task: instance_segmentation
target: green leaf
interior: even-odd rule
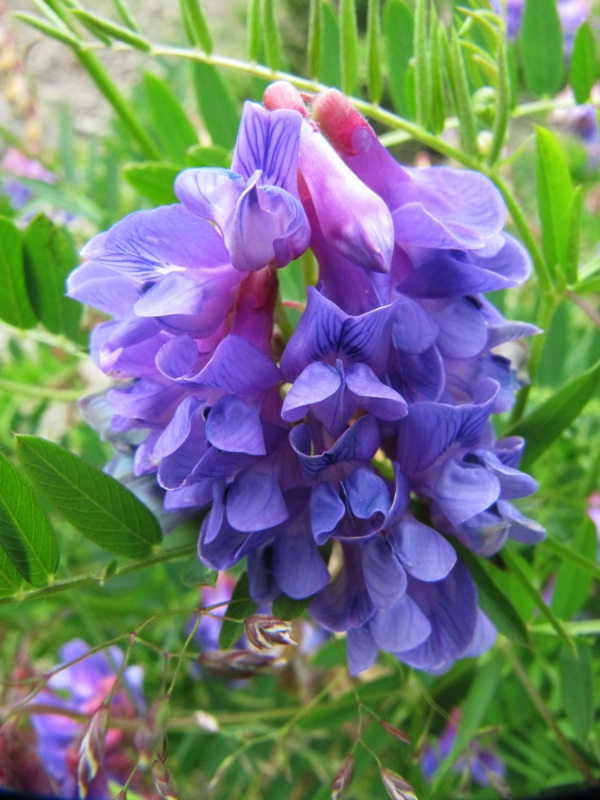
[[[245,571],[239,578],[233,591],[225,615],[219,637],[219,647],[224,650],[231,649],[242,635],[244,630],[243,621],[257,610],[257,604],[250,597],[250,591],[248,575]]]
[[[477,125],[472,105],[468,78],[465,66],[461,44],[456,32],[452,29],[450,41],[451,75],[453,93],[455,101],[461,139],[464,151],[474,156],[477,152]]]
[[[51,184],[46,182],[30,178],[20,177],[19,181],[32,190],[33,199],[28,202],[26,207],[30,214],[33,209],[37,211],[42,204],[49,205],[56,209],[60,209],[78,218],[83,218],[98,226],[102,223],[103,216],[102,209],[94,202],[89,199],[75,188],[66,183]]]
[[[566,249],[566,259],[565,268],[567,285],[571,286],[577,283],[578,279],[579,265],[580,241],[583,201],[583,187],[580,185],[574,188],[569,225],[569,231]]]
[[[566,715],[576,736],[584,745],[587,741],[594,718],[594,678],[592,666],[592,654],[590,645],[585,641],[579,640],[577,644],[577,652],[575,656],[568,648],[561,648],[559,666],[561,694]]]
[[[309,17],[308,42],[308,69],[309,77],[313,79],[317,79],[319,74],[319,68],[321,63],[323,38],[323,23],[322,0],[310,0]]]
[[[215,68],[211,64],[193,63],[194,86],[198,107],[213,143],[229,150],[233,149],[236,139],[240,120],[240,116],[230,96],[226,85]]]
[[[275,72],[281,68],[282,61],[280,36],[275,13],[274,4],[274,0],[262,0],[262,16],[263,38],[266,54],[267,65]]]
[[[197,133],[180,103],[164,80],[147,71],[144,75],[144,85],[154,129],[164,151],[173,162],[184,165],[186,161],[186,155],[187,149],[198,142]]]
[[[424,128],[428,127],[430,119],[432,98],[431,93],[431,69],[427,17],[428,3],[424,0],[416,0],[414,22],[414,60],[415,92],[417,119],[418,123]]]
[[[369,0],[368,6],[367,29],[367,49],[368,81],[369,95],[372,102],[377,104],[381,101],[382,86],[380,44],[381,34],[380,5],[380,0]]]
[[[356,89],[358,74],[358,38],[355,0],[340,0],[339,11],[340,57],[341,89],[346,95],[353,95]]]
[[[574,651],[574,644],[562,624],[545,602],[538,589],[533,585],[521,563],[522,558],[507,548],[504,548],[501,553],[501,558],[526,592],[535,603],[541,613],[554,629],[557,635],[568,648]]]
[[[273,615],[287,621],[293,620],[300,616],[308,607],[312,601],[312,597],[301,599],[299,600],[290,598],[285,595],[280,595],[273,603],[272,609]]]
[[[521,466],[523,470],[528,471],[534,462],[577,417],[595,393],[600,383],[600,361],[592,367],[565,384],[547,400],[510,428],[510,434],[525,437],[526,444]]]
[[[0,285],[2,289],[0,293],[0,318],[17,328],[24,329],[34,327],[36,323],[36,318],[27,293],[24,270],[23,257],[23,250],[20,232],[13,223],[0,217]]]
[[[187,22],[193,34],[195,43],[199,44],[203,51],[209,55],[213,52],[213,44],[209,29],[199,0],[179,0]]]
[[[527,629],[521,617],[506,595],[496,585],[491,577],[476,556],[466,548],[454,541],[454,546],[461,558],[468,567],[471,575],[477,586],[479,606],[490,619],[499,632],[517,644],[525,646],[529,644],[529,637]]]
[[[319,73],[319,79],[324,85],[340,87],[341,83],[341,75],[340,66],[341,62],[340,47],[340,35],[338,19],[330,3],[324,2],[322,11],[323,17],[323,43]]]
[[[526,0],[519,40],[519,51],[526,88],[536,97],[554,96],[561,86],[564,70],[563,39],[562,31],[556,3],[545,0]]]
[[[207,586],[214,587],[219,574],[205,565],[201,562],[197,554],[194,554],[185,564],[182,570],[181,577],[182,583],[187,587],[193,588],[199,586]]]
[[[127,165],[123,168],[123,173],[128,182],[141,194],[153,203],[158,205],[176,203],[177,199],[173,187],[175,179],[181,170],[172,164],[163,162],[147,162],[140,164],[136,163]]]
[[[582,521],[574,535],[571,548],[549,539],[544,546],[553,552],[560,558],[560,562],[552,595],[551,608],[558,617],[565,620],[570,619],[581,610],[588,596],[589,589],[593,579],[600,580],[600,567],[595,560],[598,543],[595,524],[589,517],[585,517]]]
[[[7,597],[17,594],[24,584],[24,580],[14,566],[2,547],[0,547],[0,598]]]
[[[260,0],[248,0],[247,24],[248,36],[248,46],[250,59],[255,62],[258,61],[261,46],[260,17]]]
[[[190,165],[197,167],[203,167],[207,166],[211,167],[228,168],[230,161],[230,152],[224,148],[216,146],[208,146],[196,145],[189,149],[187,154]]]
[[[437,135],[443,131],[445,125],[446,111],[441,53],[442,45],[441,38],[439,34],[441,27],[437,15],[432,5],[431,13],[430,36],[431,68],[431,89],[432,97],[430,130]]]
[[[562,148],[553,134],[540,127],[536,127],[536,183],[539,215],[542,229],[542,246],[547,264],[551,268],[559,264],[566,269],[568,239],[571,219],[571,211],[573,200],[573,189],[567,161]]]
[[[136,49],[148,52],[152,48],[147,39],[140,36],[130,29],[114,23],[110,20],[82,9],[71,9],[71,13],[85,25],[90,30],[96,34],[100,34],[100,38],[108,37],[108,40],[114,39],[125,42]]]
[[[134,18],[125,0],[114,0],[114,4],[117,12],[126,26],[136,32],[140,32]]]
[[[487,160],[489,165],[493,165],[500,157],[508,129],[510,118],[511,98],[510,72],[505,40],[500,36],[498,43],[496,58],[497,68],[496,103],[493,126],[492,141]]]
[[[383,23],[388,71],[388,82],[393,105],[397,112],[405,118],[411,118],[409,107],[406,96],[406,78],[413,53],[414,27],[414,17],[412,11],[403,0],[388,0],[384,8],[384,16]]]
[[[78,265],[78,256],[67,233],[56,225],[45,215],[39,214],[29,224],[24,234],[24,260],[26,280],[32,305],[41,323],[50,331],[57,334],[62,334],[75,341],[83,342],[88,338],[80,330],[82,306],[66,296],[66,279],[70,272]]]
[[[43,439],[27,435],[17,436],[17,453],[24,468],[37,487],[46,495],[58,511],[85,536],[99,546],[117,554],[132,558],[141,557],[151,554],[153,546],[161,542],[161,532],[155,517],[139,500],[115,479],[92,467],[80,458],[57,445]]]
[[[64,28],[59,28],[41,18],[31,14],[22,12],[12,13],[12,17],[20,20],[46,35],[72,47],[79,47],[82,41],[69,32]]]
[[[598,58],[596,41],[593,29],[588,20],[580,26],[575,34],[570,64],[570,81],[577,104],[583,104],[588,100],[592,87],[598,75]]]
[[[30,486],[11,463],[0,452],[0,547],[4,551],[20,574],[30,583],[35,586],[44,586],[57,571],[59,560],[58,544],[52,528],[41,505],[35,496]]]

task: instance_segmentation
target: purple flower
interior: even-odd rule
[[[475,782],[485,787],[489,786],[504,793],[506,768],[504,762],[490,749],[484,748],[478,740],[474,739],[469,744],[464,755],[460,756],[453,765],[453,771],[470,776]],[[450,719],[437,741],[427,746],[421,757],[421,767],[426,780],[431,781],[441,764],[449,755],[456,740],[461,714],[460,709],[454,709],[450,715]]]
[[[82,640],[74,639],[60,649],[60,657],[66,666],[54,671],[45,689],[37,694],[32,703],[56,708],[58,713],[31,713],[31,720],[37,736],[37,748],[47,773],[56,786],[60,797],[78,799],[80,795],[78,780],[78,769],[81,758],[80,746],[88,726],[59,712],[73,712],[89,716],[90,724],[113,688],[117,672],[122,665],[123,655],[119,648],[111,647],[107,651],[86,655],[89,648]],[[85,796],[91,800],[103,800],[109,797],[108,780],[125,783],[135,763],[124,749],[127,744],[127,736],[122,729],[109,727],[104,740],[101,761]],[[110,703],[109,712],[112,717],[139,718],[146,708],[142,692],[142,672],[140,667],[126,667],[123,676],[124,685],[115,692]]]

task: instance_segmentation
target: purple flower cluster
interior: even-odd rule
[[[509,361],[494,351],[499,344],[536,332],[531,325],[506,321],[481,293],[519,285],[530,275],[530,261],[520,244],[503,232],[506,207],[493,185],[480,174],[447,168],[415,169],[401,167],[379,143],[370,126],[336,90],[312,98],[310,114],[301,96],[287,83],[268,88],[264,107],[246,102],[231,169],[188,169],[174,184],[179,204],[135,213],[90,241],[83,251],[85,262],[69,277],[68,294],[111,315],[92,334],[92,354],[101,369],[123,382],[86,409],[121,452],[109,468],[120,476],[128,462],[139,484],[161,487],[167,512],[209,509],[200,530],[199,557],[214,569],[227,570],[246,556],[253,599],[265,605],[283,593],[294,599],[312,598],[308,611],[326,630],[347,632],[349,665],[353,675],[372,665],[380,648],[419,668],[436,672],[490,645],[495,631],[478,607],[475,585],[452,545],[454,538],[482,556],[496,553],[509,537],[528,543],[539,541],[544,531],[517,511],[510,501],[535,491],[535,481],[518,470],[522,439],[495,440],[489,415],[510,409],[518,383]],[[306,310],[284,349],[276,325],[277,271],[310,247],[320,266],[317,286],[308,288]]]
[[[76,800],[83,796],[91,800],[108,800],[112,795],[108,785],[111,781],[121,785],[128,779],[135,762],[125,748],[133,743],[132,735],[110,725],[105,732],[95,732],[98,725],[96,717],[114,687],[117,672],[121,666],[124,656],[118,647],[110,647],[107,654],[103,652],[86,655],[89,649],[86,643],[76,638],[61,647],[60,656],[66,667],[55,672],[44,689],[35,696],[33,703],[46,709],[31,714],[31,721],[37,736],[37,751],[57,796],[67,800]],[[132,666],[124,671],[124,685],[117,688],[110,701],[110,716],[129,720],[141,717],[145,704],[141,688],[142,672],[140,667]],[[89,718],[89,723],[79,722],[71,714],[81,714]],[[57,713],[50,713],[49,708],[56,708]],[[91,733],[91,741],[87,742],[86,735]]]

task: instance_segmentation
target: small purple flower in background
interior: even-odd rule
[[[60,657],[67,666],[54,671],[45,688],[34,697],[32,704],[56,708],[58,713],[32,711],[30,718],[37,737],[37,750],[57,796],[65,800],[106,800],[110,797],[108,785],[111,781],[121,785],[127,780],[136,762],[132,752],[126,752],[133,742],[132,734],[108,723],[108,730],[103,730],[107,721],[102,719],[104,704],[112,690],[123,660],[120,648],[112,647],[106,651],[87,655],[89,648],[83,640],[75,639],[60,648]],[[107,710],[110,719],[141,719],[146,708],[142,690],[142,672],[139,666],[126,667],[123,676],[123,684],[115,690]],[[69,715],[69,711],[89,717],[89,723],[78,722]],[[84,748],[92,747],[91,760],[84,758]]]
[[[38,161],[26,155],[15,148],[10,148],[5,154],[0,163],[0,169],[6,173],[2,191],[10,200],[13,207],[18,210],[22,208],[33,196],[32,190],[19,179],[20,177],[33,179],[47,183],[55,183],[55,176]]]
[[[459,756],[452,768],[454,772],[462,774],[464,778],[470,778],[481,786],[494,788],[502,797],[509,797],[508,787],[505,782],[506,767],[503,761],[490,749],[484,748],[478,740],[474,739],[469,744],[464,754]],[[449,755],[456,739],[461,717],[461,710],[457,708],[451,712],[450,720],[440,736],[433,744],[428,744],[421,757],[421,768],[427,781],[431,781],[441,764]]]

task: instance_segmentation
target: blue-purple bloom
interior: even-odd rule
[[[510,409],[519,383],[510,361],[494,351],[498,345],[538,332],[534,326],[505,320],[482,293],[520,285],[532,270],[523,246],[503,231],[506,211],[498,190],[481,174],[447,168],[413,169],[396,164],[361,115],[335,90],[313,98],[310,113],[300,95],[288,84],[275,84],[267,90],[264,107],[245,105],[231,170],[187,169],[175,182],[180,204],[134,214],[95,238],[82,250],[86,261],[69,277],[69,294],[110,314],[92,333],[92,355],[103,370],[125,382],[87,405],[88,414],[120,452],[108,468],[120,478],[129,471],[133,490],[162,494],[163,516],[207,510],[199,532],[199,557],[213,569],[226,570],[246,557],[252,598],[265,606],[281,595],[310,600],[309,613],[326,630],[347,633],[349,666],[353,675],[372,665],[380,648],[417,668],[439,673],[460,657],[477,655],[492,643],[495,630],[478,607],[476,587],[451,542],[456,539],[479,555],[493,555],[509,537],[528,544],[543,538],[543,530],[518,512],[511,501],[534,492],[536,483],[517,468],[524,441],[514,438],[496,441],[490,415]],[[310,247],[320,266],[317,285],[308,289],[306,310],[290,339],[282,345],[276,321],[277,271]]]
[[[106,651],[87,655],[89,648],[82,640],[74,639],[60,649],[60,657],[65,666],[54,671],[45,688],[34,697],[33,704],[57,708],[57,713],[31,713],[31,721],[37,736],[37,750],[58,797],[68,800],[79,800],[80,796],[92,800],[107,800],[111,796],[108,786],[109,780],[121,784],[126,781],[135,763],[126,750],[128,734],[117,727],[109,727],[104,737],[100,761],[85,793],[80,792],[78,777],[82,755],[82,740],[112,690],[124,656],[118,647],[111,647]],[[126,667],[123,676],[123,684],[116,689],[109,704],[109,716],[130,719],[140,718],[146,708],[142,690],[142,669],[137,666]],[[74,720],[67,712],[73,712],[90,717],[87,724]]]

